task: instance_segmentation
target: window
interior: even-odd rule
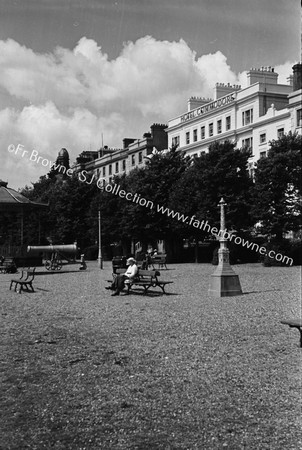
[[[297,110],[297,127],[301,127],[302,125],[302,109],[298,109],[300,110]]]
[[[194,129],[193,132],[193,141],[196,142],[197,140],[197,129]]]
[[[266,151],[262,151],[264,152],[260,152],[260,158],[262,158],[266,157]]]
[[[205,126],[202,126],[201,129],[201,139],[205,139]]]
[[[226,119],[226,130],[230,130],[231,128],[231,116],[227,116]]]
[[[106,167],[103,167],[103,177],[107,176],[106,175]]]
[[[112,175],[112,166],[110,163],[109,168],[109,175]]]
[[[172,138],[172,147],[178,147],[179,145],[180,140],[179,136],[176,136]]]
[[[210,123],[209,126],[209,136],[213,136],[213,123]]]
[[[266,133],[261,133],[259,138],[260,140],[260,144],[266,143]]]
[[[119,164],[117,161],[115,164],[115,173],[118,173],[119,171]]]
[[[223,121],[219,120],[217,122],[217,132],[219,135],[222,131],[222,122]]]
[[[190,144],[190,132],[186,132],[186,143],[187,145]]]
[[[284,128],[279,128],[277,131],[277,137],[280,138],[284,136]]]
[[[132,155],[131,161],[132,165],[135,165],[135,155]]]
[[[122,170],[125,171],[126,169],[126,160],[123,160],[122,163]]]
[[[253,123],[253,109],[248,109],[250,110],[243,111],[242,114],[242,125],[244,126]]]
[[[251,137],[247,138],[242,140],[242,147],[245,148],[252,149],[253,145],[253,138]]]
[[[142,152],[139,152],[138,156],[139,164],[141,164],[143,160],[143,156]]]

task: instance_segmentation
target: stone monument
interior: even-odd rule
[[[225,214],[224,207],[227,205],[222,197],[218,206],[220,206],[220,230],[219,237],[220,247],[218,251],[218,265],[211,277],[209,291],[209,293],[217,297],[234,296],[242,294],[241,286],[240,284],[239,277],[233,270],[230,265],[229,260],[229,251],[227,247],[227,240],[225,237]]]

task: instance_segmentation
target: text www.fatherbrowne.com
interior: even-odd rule
[[[210,233],[218,239],[220,237],[227,240],[232,241],[236,244],[258,252],[262,255],[266,255],[271,258],[275,258],[278,262],[282,262],[286,264],[293,265],[293,259],[288,257],[288,256],[277,253],[273,250],[268,251],[265,247],[260,246],[257,244],[249,241],[225,230],[219,230],[215,227],[211,227],[208,221],[203,220],[201,221],[198,220],[195,215],[191,216],[186,216],[178,212],[163,206],[157,205],[157,212],[160,213],[194,227],[195,228]]]
[[[231,233],[226,230],[219,230],[215,227],[211,227],[207,221],[199,221],[195,215],[191,216],[186,216],[179,212],[157,204],[155,209],[153,201],[147,200],[137,193],[128,192],[122,189],[118,184],[105,182],[107,181],[100,177],[96,179],[94,174],[91,179],[85,175],[89,175],[86,170],[82,170],[77,175],[80,181],[89,184],[96,183],[97,187],[101,190],[126,199],[128,201],[153,210],[156,209],[157,213],[165,215],[200,230],[210,233],[217,238],[223,238],[232,241],[236,244],[258,252],[262,255],[267,255],[271,258],[289,265],[293,265],[293,259],[276,252],[273,250],[267,251],[266,247],[261,247],[257,244],[244,239]],[[74,175],[73,169],[67,169],[60,164],[52,162],[40,155],[36,150],[32,150],[31,155],[20,143],[16,146],[11,143],[8,147],[9,153],[19,154],[23,158],[25,155],[31,161],[46,167],[48,166],[60,173],[63,173],[70,177]]]
[[[241,245],[253,251],[257,251],[262,255],[268,255],[268,257],[273,258],[280,262],[291,265],[293,264],[293,259],[279,253],[277,253],[273,250],[267,251],[266,247],[261,247],[257,244],[249,241],[225,230],[219,230],[215,227],[211,227],[208,221],[203,220],[201,221],[197,219],[195,215],[191,216],[186,216],[179,212],[158,204],[154,205],[153,201],[147,200],[139,194],[125,191],[118,185],[114,183],[101,183],[100,185],[98,179],[97,184],[100,189],[112,194],[120,197],[144,207],[154,210],[158,213],[165,215],[202,231],[210,233],[217,238],[223,238],[233,242],[238,245]]]

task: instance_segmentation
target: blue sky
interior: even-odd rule
[[[82,150],[99,148],[103,136],[105,145],[119,147],[124,137],[140,137],[154,121],[165,123],[171,118],[184,112],[187,98],[192,95],[211,96],[215,82],[241,82],[243,72],[251,67],[270,66],[277,67],[282,78],[290,74],[291,65],[300,59],[300,0],[115,0],[0,0],[0,144],[4,159],[0,177],[16,188],[37,180],[46,170],[7,153],[7,145],[20,143],[30,152],[35,149],[46,158],[53,160],[61,147],[68,148],[72,162]]]

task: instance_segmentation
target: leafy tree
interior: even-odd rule
[[[255,222],[260,220],[262,227],[262,233],[273,235],[280,242],[285,232],[298,230],[301,220],[301,157],[302,137],[296,134],[291,133],[271,142],[267,157],[259,160],[255,172],[255,181],[254,198],[252,212]]]
[[[141,198],[151,203],[145,206],[132,201],[122,200],[119,201],[120,215],[120,235],[129,240],[131,236],[145,243],[157,239],[164,239],[169,240],[171,237],[172,221],[165,215],[157,212],[157,205],[167,207],[176,182],[182,175],[188,167],[188,158],[172,149],[169,152],[156,154],[149,160],[144,168],[134,170],[124,178],[115,180],[126,192],[130,192],[134,195],[138,193]]]
[[[247,162],[250,155],[249,151],[245,149],[236,149],[233,143],[227,141],[223,143],[215,142],[209,148],[209,152],[193,160],[191,165],[179,180],[175,187],[174,194],[170,204],[174,209],[180,210],[189,216],[195,215],[200,222],[203,220],[208,222],[211,227],[216,226],[219,230],[220,222],[220,211],[217,206],[222,196],[227,203],[226,212],[226,224],[228,229],[234,228],[238,231],[248,228],[252,222],[249,214],[251,203],[251,195],[252,181],[249,177],[247,169]],[[203,233],[195,228],[190,227],[193,235],[203,236],[208,233]]]
[[[63,181],[41,177],[39,182],[33,184],[32,188],[26,187],[23,193],[29,198],[34,201],[40,201],[48,203],[49,207],[45,210],[40,211],[41,234],[45,237],[42,243],[47,243],[46,238],[51,238],[54,243],[60,244],[74,242],[76,239],[81,247],[87,245],[90,241],[88,217],[89,208],[91,201],[97,190],[95,183],[89,184],[80,180],[76,175]],[[37,239],[38,219],[27,225],[27,237],[28,243],[37,243]]]

